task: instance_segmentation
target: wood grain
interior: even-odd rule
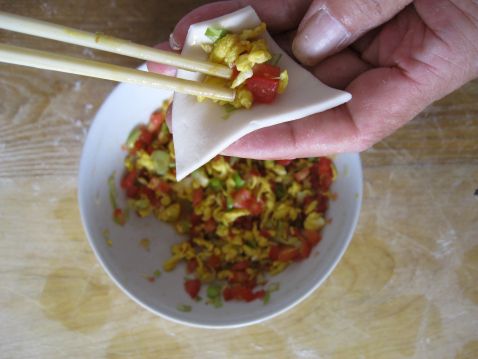
[[[478,280],[478,200],[473,194],[478,185],[478,82],[471,83],[430,107],[414,121],[363,155],[365,170],[365,200],[357,233],[343,260],[323,286],[301,305],[271,321],[245,329],[218,331],[191,329],[156,317],[137,306],[116,288],[97,263],[83,233],[76,201],[76,177],[81,148],[93,116],[115,84],[109,82],[4,65],[0,65],[0,260],[0,345],[2,358],[221,358],[478,358],[478,303],[476,287]],[[92,31],[99,31],[149,45],[166,39],[179,16],[203,2],[190,0],[172,1],[0,1],[0,9]],[[140,64],[135,60],[0,31],[0,41],[132,66]]]

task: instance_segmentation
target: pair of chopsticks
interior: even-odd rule
[[[186,94],[206,97],[219,100],[232,101],[235,95],[234,91],[228,88],[132,69],[110,64],[37,50],[23,48],[5,44],[0,44],[0,62],[81,75],[109,80],[163,88]],[[101,33],[92,33],[38,20],[7,13],[0,11],[0,29],[6,30],[91,48],[164,64],[191,71],[198,72],[221,78],[230,78],[232,74],[231,69],[223,65],[187,58],[178,54],[133,43],[129,41],[107,36]]]

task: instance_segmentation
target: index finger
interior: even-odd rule
[[[311,0],[231,0],[229,1],[222,1],[204,5],[195,9],[186,15],[179,21],[170,37],[170,44],[173,49],[178,50],[183,47],[190,25],[224,15],[235,11],[249,5],[252,6],[262,20],[268,25],[268,29],[273,33],[282,32],[297,28],[297,27],[308,8]]]

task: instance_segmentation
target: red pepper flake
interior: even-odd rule
[[[153,283],[156,281],[156,277],[154,276],[144,276],[144,277],[148,282]]]

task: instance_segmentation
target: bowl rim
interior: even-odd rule
[[[204,324],[194,320],[185,320],[174,317],[158,310],[142,301],[119,281],[111,271],[96,245],[93,235],[86,219],[86,205],[84,197],[82,196],[86,173],[87,159],[90,155],[92,146],[88,146],[89,141],[92,141],[91,133],[95,133],[96,128],[101,125],[97,120],[104,108],[104,104],[108,102],[124,84],[118,84],[105,99],[95,115],[83,146],[79,164],[77,196],[82,226],[86,234],[88,242],[101,266],[118,288],[119,288],[132,300],[143,308],[154,314],[178,324],[182,324],[190,327],[210,329],[228,329],[239,328],[261,323],[278,316],[304,301],[308,297],[323,284],[341,260],[351,241],[359,220],[362,206],[363,192],[363,170],[360,155],[356,152],[358,163],[358,172],[356,178],[358,182],[358,198],[356,198],[357,208],[354,214],[353,220],[337,255],[330,266],[320,279],[299,297],[289,303],[279,310],[263,316],[261,316],[256,319],[233,323],[219,324]],[[138,69],[144,69],[147,67],[143,64]]]

